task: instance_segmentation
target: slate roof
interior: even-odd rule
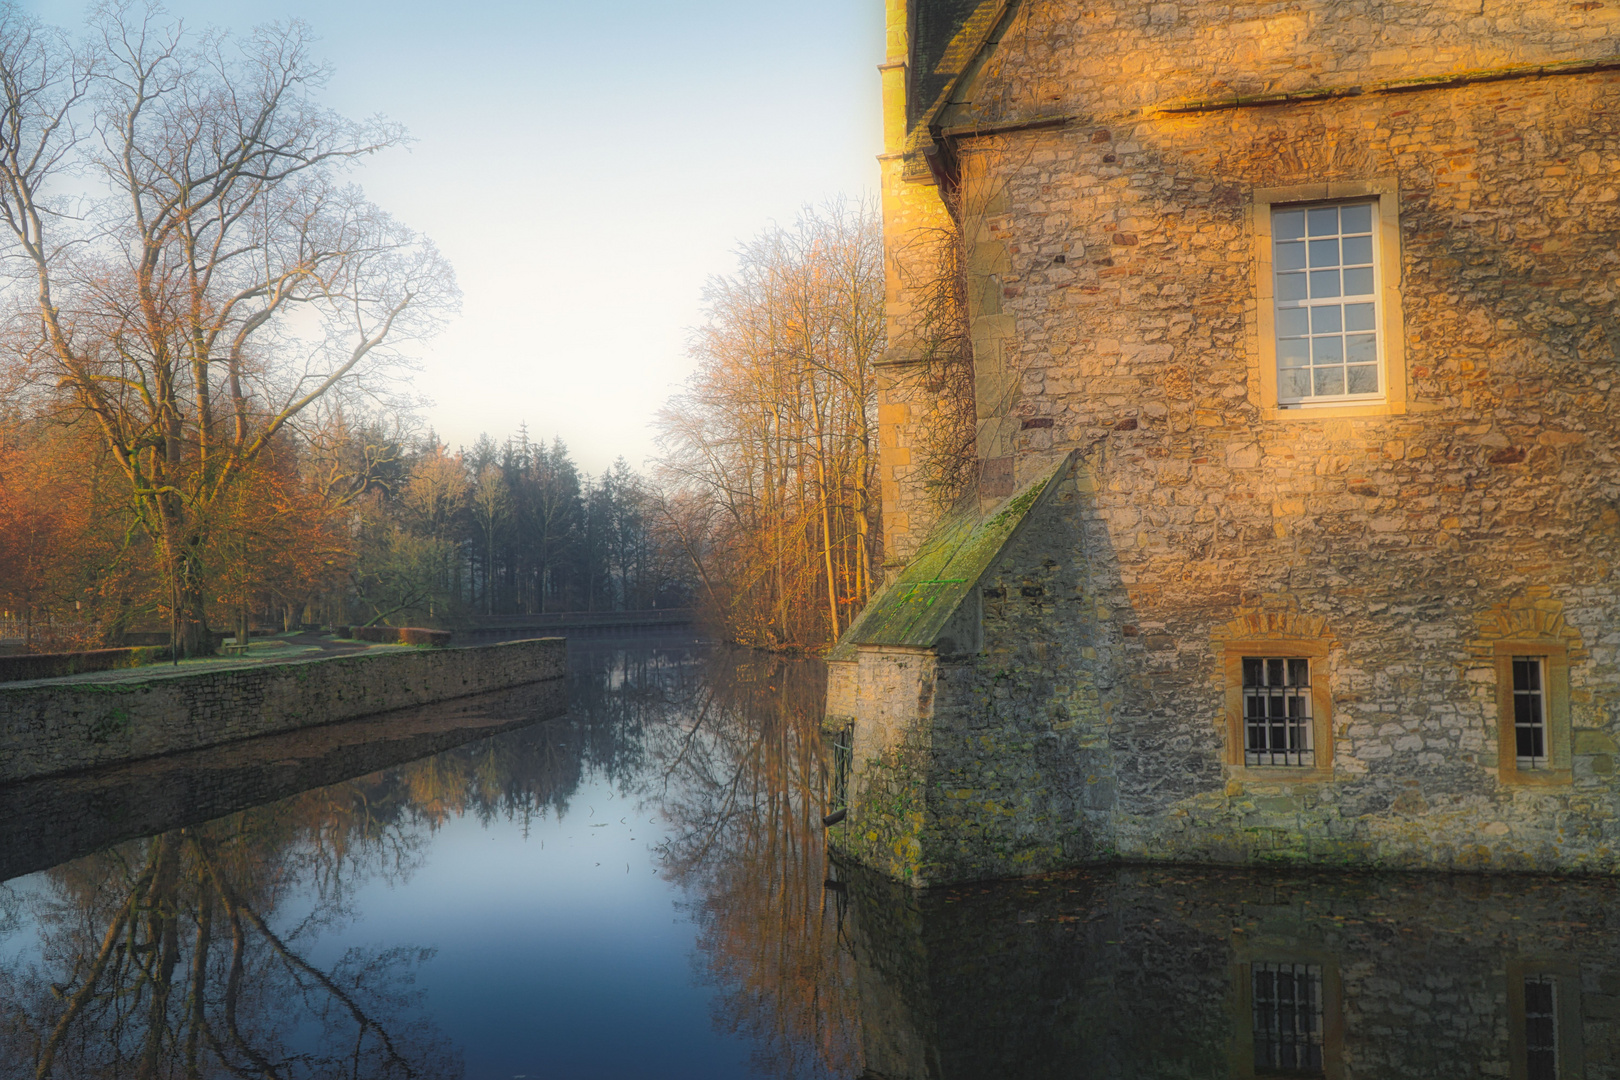
[[[931,122],[947,101],[957,81],[969,68],[1008,7],[1008,0],[913,0],[910,33],[910,80],[908,88],[908,130],[914,134]]]

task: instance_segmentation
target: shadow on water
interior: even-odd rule
[[[919,893],[847,868],[842,914],[857,961],[863,1052],[869,1076],[888,1078],[1209,1077],[1304,1076],[1406,1078],[1512,1077],[1527,1080],[1612,1077],[1620,1060],[1620,892],[1612,882],[1411,875],[1341,875],[1130,867]]]
[[[564,718],[539,691],[485,699],[59,781],[1,789],[0,886],[0,1077],[450,1078],[474,1049],[447,1031],[447,1003],[427,991],[438,957],[423,943],[345,936],[373,884],[406,894],[436,854],[435,837],[456,818],[522,834],[562,822],[588,784],[606,785],[662,823],[655,866],[688,924],[694,968],[715,1030],[738,1045],[745,1072],[651,1055],[637,1076],[708,1075],[903,1080],[1309,1076],[1602,1080],[1620,1075],[1620,888],[1610,881],[1242,872],[1130,867],[918,893],[847,866],[829,866],[820,825],[829,771],[818,725],[825,677],[816,663],[666,643],[576,650]],[[657,893],[647,918],[667,925],[670,900]]]

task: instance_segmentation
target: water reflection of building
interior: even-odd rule
[[[845,932],[856,959],[867,1076],[884,1080],[938,1080],[993,1076],[1019,1080],[1076,1076],[1240,1078],[1276,1076],[1542,1080],[1610,1077],[1620,1055],[1620,889],[1608,883],[1517,878],[1278,876],[1259,873],[1132,868],[920,893],[860,869],[844,871]]]

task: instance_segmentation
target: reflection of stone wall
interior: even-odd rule
[[[519,726],[561,715],[569,706],[566,680],[552,679],[519,687],[352,721],[98,770],[94,773],[42,779],[0,786],[0,822],[30,822],[30,828],[0,831],[0,881],[48,868],[119,842],[192,825],[421,758]]]
[[[0,689],[0,782],[57,774],[96,766],[191,750],[556,678],[563,676],[567,650],[563,639],[541,639],[467,648],[400,651],[170,675],[157,674],[125,681],[73,684],[57,683]]]
[[[1013,1080],[1074,1076],[1219,1078],[1254,1076],[1249,964],[1310,964],[1323,972],[1327,1076],[1347,1078],[1524,1076],[1522,981],[1528,976],[1556,979],[1562,1010],[1560,1076],[1604,1080],[1620,1074],[1620,887],[1610,882],[1495,877],[1279,875],[1263,872],[1131,868],[917,893],[863,871],[847,871],[851,947],[857,958],[867,1064],[872,1075],[894,1080],[997,1076]]]

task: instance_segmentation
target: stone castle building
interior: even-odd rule
[[[888,582],[834,651],[828,722],[851,736],[848,816],[831,834],[846,854],[916,885],[1026,874],[1102,859],[1315,863],[1413,868],[1620,872],[1620,599],[1614,570],[1620,555],[1620,3],[1615,0],[1182,0],[888,0],[883,179],[890,335],[879,395]],[[963,324],[971,338],[977,488],[953,504],[940,496],[935,437],[953,407],[941,397],[939,282],[959,264]]]

